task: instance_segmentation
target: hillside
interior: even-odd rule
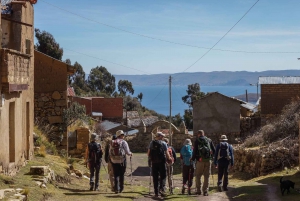
[[[197,83],[204,86],[218,86],[222,85],[229,86],[234,86],[238,85],[243,86],[248,85],[251,83],[257,83],[259,76],[300,76],[300,70],[281,70],[275,71],[272,70],[268,71],[257,72],[239,71],[224,71],[204,72],[182,73],[171,74],[173,78],[172,83],[175,85],[186,85],[190,84]],[[170,74],[154,74],[156,75],[114,75],[116,79],[116,84],[120,80],[129,80],[135,86],[165,85],[168,81]]]

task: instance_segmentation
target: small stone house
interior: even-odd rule
[[[0,174],[14,175],[25,163],[33,157],[33,138],[34,116],[33,112],[34,104],[34,54],[33,50],[34,32],[34,12],[33,5],[27,1],[17,2],[11,2],[5,5],[2,0],[1,9],[1,22],[0,39],[1,43],[0,54],[0,76],[1,80],[0,85],[0,140],[1,144],[0,149]]]
[[[234,139],[239,136],[240,132],[240,126],[241,104],[239,100],[232,98],[226,96],[217,92],[213,92],[198,100],[193,103],[193,130],[194,136],[197,135],[197,130],[204,130],[205,134],[214,141],[217,142],[221,135],[226,134],[229,140],[229,141],[233,142]]]
[[[39,120],[43,122],[48,123],[54,126],[54,131],[59,132],[59,124],[62,123],[62,113],[64,109],[67,109],[68,105],[68,91],[68,76],[74,73],[74,68],[71,66],[61,61],[55,59],[38,51],[34,50],[34,66],[35,64],[34,73],[35,80],[34,85],[34,117]]]
[[[261,89],[261,97],[260,104],[261,116],[264,117],[274,116],[275,115],[280,114],[284,106],[290,103],[292,99],[300,96],[300,77],[296,76],[291,76],[287,77],[259,77],[258,84],[260,85]]]

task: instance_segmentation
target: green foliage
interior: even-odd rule
[[[131,94],[132,96],[134,92],[133,86],[132,88],[132,83],[127,80],[119,80],[118,85],[118,89],[119,91],[121,96],[126,96],[127,93]]]
[[[172,116],[171,121],[171,123],[177,127],[179,127],[182,122],[182,116],[181,118],[180,113],[179,113],[174,116]],[[169,121],[169,116],[168,117],[167,115],[166,120]]]
[[[193,117],[192,110],[190,109],[188,109],[184,111],[184,114],[183,118],[187,129],[191,130],[192,128],[193,130]]]
[[[85,79],[86,74],[85,73],[82,66],[77,62],[75,62],[73,66],[75,68],[75,72],[74,74],[70,76],[71,86],[74,88],[75,94],[80,96],[80,95],[88,93],[90,90]]]
[[[115,84],[115,77],[111,74],[108,72],[106,68],[101,66],[99,68],[98,66],[96,67],[91,69],[88,79],[88,85],[90,89],[94,92],[100,92],[105,93],[110,95],[114,92],[116,87]]]
[[[42,131],[44,130],[42,129],[47,130],[48,126],[44,127],[40,125],[35,125],[34,128],[34,132],[37,136],[35,142],[35,146],[39,146],[40,147],[40,151],[38,152],[45,152],[45,156],[47,152],[48,153],[56,155],[58,154],[56,146],[52,140],[50,143],[46,132]],[[41,150],[41,149],[45,149],[46,150]],[[51,130],[50,128],[49,130]]]
[[[67,127],[71,125],[77,121],[82,121],[87,122],[88,120],[88,116],[86,115],[86,111],[85,106],[78,104],[80,103],[74,102],[70,105],[70,107],[64,110],[63,111],[62,120],[63,118],[62,129],[63,132],[67,130]]]
[[[205,93],[200,91],[200,87],[199,83],[194,83],[196,84],[192,84],[188,85],[188,89],[186,90],[187,94],[188,95],[183,96],[182,99],[184,103],[188,104],[189,108],[192,108],[192,103],[197,100],[200,99],[200,98],[205,96]]]
[[[133,97],[132,97],[129,95],[123,98],[123,104],[125,109],[129,111],[137,110],[137,109],[141,107],[140,103],[137,98]]]
[[[55,40],[53,36],[53,35],[48,32],[44,31],[41,32],[39,29],[35,29],[35,37],[36,37],[38,42],[36,43],[35,48],[39,51],[43,53],[56,59],[61,60],[63,55],[63,50],[60,46]]]
[[[138,94],[137,97],[139,100],[141,104],[143,97],[143,93],[142,92]]]

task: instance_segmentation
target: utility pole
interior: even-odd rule
[[[246,92],[246,102],[248,102],[248,98],[247,89]]]
[[[172,145],[172,138],[171,123],[171,116],[172,112],[171,114],[172,106],[172,98],[171,94],[172,96],[171,90],[171,86],[172,78],[170,75],[169,80],[169,90],[170,104],[169,119],[169,142],[171,147]]]

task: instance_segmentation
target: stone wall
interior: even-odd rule
[[[251,174],[253,177],[265,175],[273,171],[278,169],[282,170],[286,167],[290,168],[290,167],[299,164],[299,146],[297,143],[294,148],[288,149],[284,147],[276,147],[272,148],[268,147],[268,148],[265,147],[253,149],[234,148],[235,150],[234,154],[235,160],[234,169],[241,172],[245,172]]]

